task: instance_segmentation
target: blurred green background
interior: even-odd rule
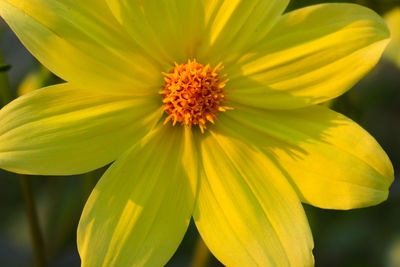
[[[381,60],[376,68],[350,91],[333,102],[331,108],[348,116],[360,124],[374,136],[389,155],[395,168],[396,179],[390,190],[389,199],[379,206],[351,211],[331,211],[305,206],[315,241],[314,252],[317,266],[380,267],[378,266],[400,267],[400,184],[399,180],[400,162],[400,62],[396,63],[388,57]],[[30,177],[39,214],[41,228],[43,232],[49,266],[79,266],[80,262],[75,243],[75,233],[81,210],[91,190],[105,169],[102,169],[89,174],[69,177]],[[20,186],[17,175],[0,170],[0,266],[32,266],[33,258],[28,225]],[[61,82],[58,78],[47,72],[24,48],[4,23],[0,19],[0,46],[5,62],[12,65],[12,69],[8,72],[10,83],[15,95],[19,91],[29,91],[41,86]],[[183,242],[167,266],[190,266],[198,241],[198,233],[192,223]],[[400,0],[360,0],[355,2],[370,7],[382,15],[400,5]],[[322,2],[317,0],[300,1],[293,0],[290,5],[291,9]],[[208,266],[222,266],[211,255],[208,260]]]

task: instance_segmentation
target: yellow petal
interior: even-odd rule
[[[0,111],[0,167],[14,172],[31,174],[54,175],[66,175],[86,172],[103,166],[114,160],[125,150],[138,141],[161,116],[158,99],[150,98],[136,98],[79,89],[67,84],[63,84],[36,90],[23,96],[12,102]]]
[[[283,109],[297,108],[326,101],[340,95],[349,89],[365,75],[378,61],[389,40],[389,32],[383,20],[373,11],[364,7],[352,4],[323,4],[305,8],[291,12],[283,16],[260,43],[245,55],[230,68],[226,67],[230,80],[226,88],[235,90],[229,97],[235,102],[264,108]]]
[[[282,172],[295,188],[302,201],[317,207],[333,209],[346,209],[357,208],[375,205],[387,199],[389,187],[394,179],[393,168],[391,163],[386,154],[375,140],[364,130],[354,122],[342,115],[321,106],[313,106],[308,108],[286,111],[269,111],[238,107],[221,117],[221,123],[225,127],[225,131],[260,151],[267,157],[273,159]]]
[[[78,228],[78,247],[83,267],[98,266],[149,266],[153,267],[164,266],[176,250],[182,239],[189,223],[195,199],[192,184],[193,173],[197,174],[197,168],[186,171],[185,166],[187,161],[192,168],[197,161],[196,154],[189,155],[185,153],[193,150],[191,136],[186,136],[190,131],[184,132],[180,126],[175,128],[163,126],[116,161],[104,175],[93,191],[84,209]]]
[[[213,65],[218,64],[221,59],[233,56],[233,51],[237,54],[263,38],[287,6],[288,0],[228,0],[176,0],[172,1],[162,0],[131,1],[127,0],[106,0],[115,16],[142,48],[155,57],[164,60],[166,70],[176,61],[180,63],[186,62],[188,58],[196,57],[201,62],[205,64],[209,63]]]
[[[385,20],[389,28],[391,33],[392,39],[384,54],[385,58],[389,59],[400,67],[400,7],[399,7],[392,10],[385,15]]]
[[[304,212],[299,199],[295,192],[286,179],[282,178],[282,174],[272,161],[237,139],[230,138],[217,123],[201,144],[204,173],[200,180],[199,193],[193,217],[197,227],[203,239],[213,254],[226,266],[313,266],[312,250],[313,246],[312,238]]]
[[[202,37],[204,30],[204,14],[201,0],[173,0],[175,1],[159,0],[129,1],[130,0],[106,0],[109,6],[120,23],[138,44],[149,54],[163,63],[166,71],[170,69],[175,61],[179,63],[186,62],[188,58],[194,58],[198,46],[203,42]]]
[[[276,21],[281,15],[289,3],[289,0],[215,0],[202,0],[205,12],[205,23],[207,31],[202,42],[206,43],[203,48],[200,54],[200,58],[204,58],[207,63],[218,64],[222,59],[225,66],[228,66],[232,60],[240,55],[254,44],[263,39]]]
[[[156,92],[162,81],[161,68],[145,56],[142,50],[127,35],[112,15],[104,1],[88,0],[83,1],[75,0],[68,1],[52,0],[0,0],[0,15],[10,26],[30,52],[50,70],[63,79],[87,89],[89,88],[137,93],[143,93],[154,87]]]

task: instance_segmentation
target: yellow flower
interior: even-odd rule
[[[27,74],[27,75],[23,80],[21,83],[18,88],[18,92],[17,92],[19,96],[26,94],[32,91],[40,88],[43,87],[47,80],[51,77],[51,73],[46,69],[44,67],[40,66],[39,68],[34,70]]]
[[[0,167],[19,173],[51,175],[66,175],[83,173],[114,162],[92,192],[81,217],[77,239],[83,266],[163,266],[178,247],[192,216],[203,239],[214,255],[226,266],[313,266],[313,241],[301,202],[328,209],[349,209],[375,205],[385,200],[394,175],[390,160],[372,136],[351,120],[318,104],[339,96],[351,87],[376,64],[389,40],[389,32],[383,20],[371,10],[354,4],[322,4],[283,14],[287,0],[52,0],[0,0],[0,14],[34,56],[50,70],[67,82],[32,92],[12,102],[0,112]]]
[[[399,67],[400,67],[400,7],[394,9],[387,13],[384,17],[387,24],[390,30],[392,37],[392,39],[386,50],[384,55],[385,57],[386,58],[390,60]]]

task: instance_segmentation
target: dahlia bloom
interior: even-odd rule
[[[385,58],[391,61],[399,67],[400,67],[400,7],[397,7],[385,14],[384,18],[390,30],[392,37],[391,41],[384,53]]]
[[[350,119],[318,104],[337,97],[348,90],[376,64],[389,41],[389,32],[383,20],[371,10],[355,4],[324,4],[312,6],[284,14],[289,0],[0,0],[0,14],[32,54],[51,71],[63,79],[65,83],[37,90],[15,100],[0,111],[0,167],[17,173],[51,175],[81,174],[112,163],[91,194],[82,214],[77,235],[78,247],[83,266],[161,266],[167,263],[179,245],[192,217],[209,250],[226,266],[310,266],[314,264],[312,236],[301,202],[325,209],[350,209],[375,205],[385,200],[394,175],[390,160],[373,137]]]

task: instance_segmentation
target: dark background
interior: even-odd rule
[[[332,103],[332,108],[346,115],[356,121],[373,135],[387,152],[393,163],[395,169],[396,179],[390,190],[389,199],[379,206],[350,211],[337,211],[323,210],[305,205],[305,207],[314,236],[316,266],[371,267],[383,266],[400,267],[400,184],[399,180],[400,154],[400,67],[389,60],[382,59],[376,68],[351,90]],[[44,233],[47,256],[51,266],[79,266],[80,262],[75,243],[75,233],[81,210],[90,192],[104,170],[99,170],[90,174],[68,177],[31,177],[36,203],[39,211],[41,227]],[[0,266],[32,266],[32,253],[28,225],[17,175],[0,170]],[[0,19],[0,48],[6,63],[13,65],[9,75],[10,83],[16,94],[17,88],[23,84],[24,91],[42,85],[60,82],[57,78],[48,73],[24,48],[4,23]],[[189,266],[198,240],[198,233],[192,223],[183,242],[168,266]],[[370,7],[382,15],[396,6],[400,7],[400,0],[364,0],[355,2]],[[292,0],[289,10],[323,1],[310,0],[306,1]],[[221,266],[216,259],[210,256],[208,266]]]

